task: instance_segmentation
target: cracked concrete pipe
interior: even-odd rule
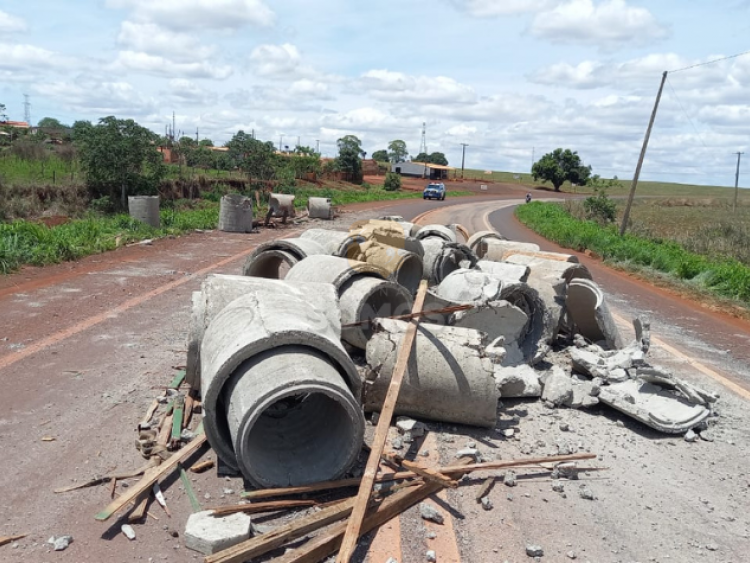
[[[526,282],[530,272],[530,268],[525,265],[516,264],[505,262],[498,262],[483,260],[480,259],[476,266],[480,271],[494,275],[502,279],[504,283]]]
[[[485,427],[495,427],[498,395],[492,362],[484,353],[484,335],[476,330],[427,324],[422,323],[418,328],[414,351],[411,356],[396,406],[396,414],[439,421]],[[368,412],[381,410],[392,375],[399,345],[409,323],[386,319],[378,319],[376,332],[368,343],[366,355],[370,372],[365,383],[365,408]]]
[[[289,194],[283,194],[271,193],[269,196],[269,215],[276,217],[295,217],[294,200],[296,196]]]
[[[514,249],[505,253],[505,260],[506,260],[515,255],[523,255],[546,260],[568,263],[579,263],[577,256],[563,253],[540,251],[532,251],[520,249]]]
[[[331,198],[313,197],[309,197],[307,207],[309,217],[329,220],[333,219],[334,215],[334,210],[331,204]]]
[[[540,247],[533,243],[529,243],[489,238],[484,240],[485,251],[482,257],[484,260],[497,261],[504,261],[506,256],[512,254],[513,251],[540,252]]]
[[[225,232],[237,232],[246,233],[252,231],[253,227],[253,203],[250,198],[237,194],[228,194],[221,197],[218,230]]]
[[[318,284],[307,282],[289,282],[256,277],[216,274],[210,274],[204,280],[199,291],[192,293],[192,311],[187,343],[186,382],[195,390],[201,390],[200,371],[200,349],[206,329],[216,315],[237,298],[260,291],[274,291],[280,294],[301,295],[305,292],[327,292],[331,289],[328,284]],[[331,322],[340,322],[338,311],[331,313]]]
[[[466,245],[446,242],[443,238],[435,237],[420,239],[425,253],[423,260],[423,279],[427,279],[431,285],[437,285],[452,272],[461,268],[474,268],[478,260],[476,256]]]
[[[464,226],[460,224],[450,224],[446,226],[453,232],[456,237],[456,242],[460,242],[468,245],[468,241],[470,237],[468,230]]]
[[[326,254],[326,249],[315,241],[302,238],[288,238],[275,240],[261,245],[247,258],[242,271],[243,275],[275,279],[284,279],[290,269],[296,264],[309,256]]]
[[[422,240],[428,237],[438,237],[448,242],[457,243],[458,240],[455,232],[446,226],[438,224],[429,224],[431,225],[422,226],[417,234],[415,235],[418,240]]]
[[[160,200],[159,196],[128,196],[128,206],[129,214],[132,218],[142,222],[156,229],[160,228],[160,217],[159,206]]]
[[[592,342],[605,341],[610,350],[623,348],[623,342],[614,320],[607,306],[604,294],[597,284],[591,280],[585,279],[574,279],[568,284],[566,299],[566,308],[570,318],[571,328]]]
[[[340,322],[335,288],[329,284],[316,284],[312,290],[304,285],[266,281],[266,286],[236,299],[215,315],[205,332],[200,351],[205,430],[210,444],[226,464],[241,471],[246,479],[260,487],[286,486],[335,479],[347,471],[358,455],[363,437],[364,421],[358,402],[361,392],[361,382],[356,369],[340,342]]]
[[[367,322],[378,317],[386,317],[407,314],[411,311],[413,301],[409,292],[399,284],[387,280],[389,272],[370,264],[331,256],[314,256],[300,262],[289,271],[286,279],[290,281],[299,280],[331,283],[337,290],[341,312],[342,324],[363,323],[356,326],[344,328],[342,332],[342,338],[351,345],[361,349],[365,348],[372,333],[371,323]]]
[[[503,241],[507,240],[504,236],[494,231],[480,231],[470,236],[466,244],[469,248],[475,252],[480,259],[483,258],[487,250],[487,240],[496,240]]]

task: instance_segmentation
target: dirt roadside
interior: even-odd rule
[[[198,287],[204,269],[219,263],[214,272],[237,274],[247,251],[263,240],[294,233],[289,229],[255,235],[201,233],[90,258],[75,265],[56,266],[60,278],[26,270],[0,290],[0,307],[4,317],[0,363],[65,329],[83,328],[0,369],[3,383],[0,443],[4,449],[0,493],[5,508],[0,534],[30,533],[17,547],[0,547],[0,561],[184,561],[197,559],[165,527],[182,532],[190,507],[179,481],[168,487],[167,498],[173,518],[154,505],[149,509],[158,519],[136,528],[137,540],[130,543],[119,531],[119,522],[96,523],[92,516],[110,500],[106,486],[55,496],[51,490],[98,474],[137,467],[142,463],[133,445],[135,425],[156,393],[155,387],[167,384],[175,366],[184,363],[184,339],[189,315],[190,293]],[[707,388],[723,393],[713,442],[689,444],[680,439],[660,436],[605,409],[549,411],[537,403],[504,401],[497,432],[430,424],[440,461],[452,462],[458,449],[473,441],[488,459],[554,453],[566,448],[596,452],[609,471],[582,477],[599,500],[583,500],[578,495],[579,482],[566,483],[566,497],[551,490],[551,481],[522,481],[513,489],[497,483],[490,495],[496,508],[485,513],[473,499],[484,475],[478,475],[474,485],[450,493],[442,507],[455,528],[455,535],[441,526],[434,541],[414,510],[399,519],[400,551],[366,558],[367,562],[382,563],[391,555],[402,563],[423,561],[425,551],[438,541],[454,543],[462,561],[525,561],[525,542],[540,543],[545,549],[544,561],[566,561],[571,550],[581,562],[678,561],[741,562],[750,548],[750,526],[747,511],[750,482],[744,460],[750,434],[746,403],[696,373],[689,375]],[[194,477],[194,486],[204,507],[230,502],[243,485],[239,479],[223,480],[210,473]],[[428,202],[416,201],[379,204],[375,211],[352,210],[336,222],[342,227],[357,219],[380,214],[399,214],[409,217],[461,201]],[[49,553],[48,537],[71,533],[75,542],[64,552]],[[684,372],[685,364],[656,349],[658,361]],[[138,299],[170,284],[169,288],[144,301]],[[499,431],[514,428],[514,436],[508,439]],[[491,199],[476,199],[471,202],[484,207]],[[639,307],[639,296],[629,299],[634,310]],[[85,322],[95,316],[102,320],[87,327]],[[41,442],[46,435],[56,441]]]

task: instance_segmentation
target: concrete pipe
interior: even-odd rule
[[[428,237],[421,240],[425,254],[423,260],[423,279],[428,279],[431,285],[437,285],[452,272],[461,268],[473,268],[478,261],[476,255],[465,245],[450,243],[439,237]]]
[[[578,263],[550,260],[537,256],[518,254],[512,254],[506,261],[507,263],[527,266],[537,276],[543,276],[552,279],[563,279],[567,284],[574,279],[592,279],[591,273],[585,265]]]
[[[364,258],[365,262],[388,272],[388,279],[397,283],[405,288],[410,294],[415,294],[422,279],[423,271],[423,261],[417,254],[401,249],[378,244],[372,244],[367,247]]]
[[[491,361],[484,354],[484,336],[476,330],[453,327],[445,327],[423,323],[419,325],[414,350],[408,364],[407,371],[396,405],[396,414],[439,421],[486,427],[492,427],[496,424],[498,393]],[[376,411],[381,409],[391,380],[398,348],[409,323],[379,318],[375,333],[368,344],[366,355],[370,373],[365,384],[365,410]]]
[[[340,478],[354,463],[361,449],[364,431],[362,410],[338,370],[326,355],[313,348],[302,346],[283,346],[257,354],[239,366],[228,383],[223,394],[227,423],[240,471],[255,486],[265,488],[303,485]]]
[[[336,256],[341,256],[342,248],[345,248],[345,242],[349,239],[350,233],[346,231],[341,231],[326,229],[308,229],[301,234],[300,238],[313,241],[321,245],[325,250],[327,255]]]
[[[446,226],[453,232],[456,237],[456,241],[463,244],[467,244],[470,237],[468,230],[464,226],[460,224],[450,224]]]
[[[331,198],[309,197],[307,206],[309,218],[315,218],[329,220],[333,219],[334,215],[334,210],[331,204]]]
[[[271,193],[269,196],[269,214],[275,217],[295,217],[294,202],[295,196],[290,194],[283,194]]]
[[[413,301],[410,293],[402,286],[394,282],[381,280],[370,276],[357,276],[350,279],[343,285],[339,294],[341,313],[341,320],[344,325],[352,324],[356,326],[343,327],[342,332],[342,338],[354,347],[364,350],[372,334],[372,321],[377,318],[403,315],[411,312]]]
[[[273,291],[279,294],[302,298],[307,294],[319,292],[330,292],[330,284],[319,284],[308,282],[291,282],[254,277],[215,274],[211,274],[206,277],[201,286],[201,290],[193,293],[191,318],[187,343],[186,381],[194,390],[201,390],[200,373],[200,349],[205,331],[215,316],[237,298],[260,291]],[[331,323],[340,323],[340,315],[337,309],[333,311],[326,311]]]
[[[528,278],[531,269],[525,265],[517,264],[506,262],[495,262],[480,259],[476,266],[480,271],[494,275],[502,279],[504,283],[525,282]]]
[[[523,255],[536,258],[566,263],[579,263],[578,256],[562,253],[539,251],[534,251],[519,249],[514,249],[505,253],[505,258],[506,260],[512,256],[519,255]]]
[[[618,349],[623,348],[623,342],[613,317],[607,306],[604,294],[596,283],[587,279],[574,279],[569,283],[566,298],[566,307],[570,320],[570,326],[573,331],[579,333],[592,342],[605,341],[607,346],[611,349]]]
[[[218,230],[226,232],[237,232],[246,233],[252,231],[253,227],[253,204],[252,199],[238,194],[229,194],[221,197]]]
[[[491,240],[496,240],[503,241],[507,239],[495,231],[479,231],[470,237],[466,243],[469,248],[475,252],[480,259],[483,258],[487,251],[486,241]]]
[[[255,373],[255,366],[279,366],[275,363],[262,363],[265,358],[290,353],[289,347],[301,347],[308,351],[313,371],[317,372],[318,359],[321,355],[340,374],[341,382],[333,402],[346,395],[345,403],[357,402],[361,396],[361,381],[356,369],[340,342],[341,329],[336,292],[331,284],[317,285],[314,291],[304,291],[300,283],[296,291],[287,284],[287,290],[279,291],[279,282],[267,281],[255,291],[234,300],[216,314],[205,331],[200,350],[202,398],[205,413],[204,425],[209,443],[226,464],[235,469],[240,467],[226,411],[235,394],[228,392],[227,383],[231,381],[236,389],[243,375]],[[328,428],[332,436],[339,436],[342,440],[331,447],[351,448],[351,436],[361,436],[364,420],[355,416],[350,423],[352,428],[345,431]],[[272,407],[283,397],[275,395],[275,400],[258,403],[256,416],[251,414],[240,422],[251,422],[266,414],[272,414],[284,406]],[[248,443],[243,452],[253,452],[254,424],[242,425],[235,429],[237,440]],[[287,466],[279,465],[276,484],[289,485]],[[315,481],[338,477],[341,466],[337,465],[326,475],[315,475]],[[286,364],[289,374],[301,373],[299,380],[303,382],[312,380],[305,368],[300,372]],[[297,453],[299,460],[309,460],[316,453],[302,448]],[[332,412],[339,408],[352,415],[350,407],[323,407],[322,412]],[[283,426],[288,431],[306,432],[303,425]],[[330,383],[330,370],[326,368],[320,378]],[[316,383],[309,391],[313,396],[322,393]],[[292,395],[306,394],[303,386],[294,388]],[[242,467],[246,469],[254,460],[243,459]],[[252,471],[244,476],[251,480],[258,478]],[[236,421],[240,415],[238,407],[233,412]],[[272,442],[277,437],[272,433],[268,438]],[[272,458],[266,455],[263,459],[265,464]],[[305,441],[314,441],[311,435]],[[294,383],[293,378],[284,384]],[[255,358],[265,352],[269,354]]]
[[[388,279],[388,272],[376,266],[365,263],[336,256],[320,255],[315,255],[300,261],[290,270],[285,279],[289,281],[327,283],[333,284],[340,296],[343,285],[353,277],[363,275],[374,277],[380,280]]]
[[[540,247],[533,243],[528,243],[494,239],[490,238],[483,241],[486,246],[484,254],[482,258],[486,260],[495,261],[503,261],[515,251],[540,252]]]
[[[128,208],[130,217],[146,224],[156,229],[160,228],[159,196],[128,196]]]
[[[454,243],[458,243],[456,233],[446,226],[438,224],[430,224],[432,225],[427,225],[420,228],[418,233],[415,235],[417,239],[422,240],[428,237],[438,237],[448,242]]]
[[[284,279],[290,269],[296,264],[309,256],[316,255],[325,255],[326,251],[324,247],[312,240],[300,238],[288,238],[275,240],[261,245],[248,257],[243,267],[242,275],[276,279]]]

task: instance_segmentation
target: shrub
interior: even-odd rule
[[[401,178],[399,174],[388,172],[385,178],[384,187],[385,191],[391,192],[400,190],[402,185]]]
[[[594,187],[594,194],[585,199],[583,205],[587,219],[596,221],[605,224],[614,222],[616,218],[617,208],[616,203],[609,198],[604,187]]]

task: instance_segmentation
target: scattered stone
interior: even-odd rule
[[[373,412],[371,416],[371,423],[373,426],[377,426],[379,420],[380,414],[377,410],[376,412]]]
[[[471,441],[473,442],[468,442],[466,445],[467,448],[476,449],[476,442]]]
[[[558,481],[554,481],[552,485],[552,489],[554,492],[563,493],[564,491],[564,485]]]
[[[527,556],[532,557],[543,557],[544,553],[543,548],[540,546],[532,544],[527,544],[525,548]]]
[[[559,425],[560,430],[564,432],[566,432],[570,431],[570,427],[568,423],[566,422],[561,422]]]
[[[688,430],[684,436],[684,440],[687,442],[691,443],[696,442],[699,438],[698,434],[691,429],[689,430]]]
[[[472,457],[478,460],[479,458],[479,452],[476,448],[467,447],[460,450],[456,453],[456,458],[468,457]]]
[[[513,495],[509,493],[506,497],[508,501],[512,501],[511,502],[514,500],[514,496]]]
[[[437,536],[438,535],[434,532],[429,532],[426,534],[426,538],[429,539],[435,539]]]
[[[713,434],[710,433],[710,431],[704,431],[699,434],[701,440],[708,442],[713,442],[714,440]]]
[[[176,530],[172,529],[168,529],[167,531],[168,535],[169,535],[174,538],[178,538],[179,537],[179,533]]]
[[[434,522],[438,524],[443,524],[444,520],[442,514],[431,505],[426,503],[420,503],[420,514],[421,518],[430,521]]]
[[[133,527],[128,524],[125,524],[121,526],[121,530],[126,537],[131,541],[136,539],[136,535],[134,530]]]
[[[542,392],[542,387],[540,382],[538,373],[532,368],[526,365],[518,365],[520,366],[506,367],[496,366],[494,370],[494,377],[501,397],[506,398],[514,398],[537,397],[541,396]]]
[[[51,536],[47,543],[52,545],[54,551],[62,551],[66,549],[73,541],[73,537],[69,535],[62,536],[56,537]]]
[[[621,420],[617,420],[616,425],[619,427],[625,427],[625,423]]]
[[[571,376],[558,366],[553,366],[550,374],[546,377],[542,399],[547,403],[549,403],[556,407],[568,404],[573,400],[573,390]]]
[[[420,453],[420,455],[424,457],[428,457],[430,454],[429,450],[422,450]]]
[[[396,426],[400,433],[403,434],[410,433],[412,437],[420,437],[424,435],[425,427],[423,423],[407,417],[398,417],[397,419]]]
[[[431,563],[435,563],[437,561],[436,552],[433,550],[428,550],[426,553],[426,560]]]
[[[509,487],[515,487],[517,483],[516,482],[516,473],[510,470],[505,473],[504,478],[504,484]]]
[[[186,428],[184,429],[183,429],[180,436],[180,440],[183,442],[188,442],[192,441],[195,437],[195,433],[190,430]]]
[[[710,551],[717,551],[719,548],[720,547],[716,544],[711,543],[706,545],[706,549]]]
[[[577,554],[574,551],[570,550],[572,551],[568,551],[566,555],[569,559],[573,560],[577,558]]]
[[[503,433],[504,437],[508,438],[512,438],[515,434],[515,430],[511,428],[509,429],[507,429],[503,430]]]
[[[596,500],[597,497],[594,495],[593,491],[591,491],[585,484],[580,486],[579,493],[580,498],[587,500]]]
[[[486,496],[481,499],[482,508],[487,511],[489,511],[493,509],[493,505],[491,501],[488,496],[487,498]]]
[[[405,432],[403,435],[403,442],[407,444],[410,444],[414,442],[414,438],[411,432]]]
[[[197,551],[207,556],[235,545],[250,538],[252,534],[252,525],[250,516],[243,513],[236,513],[225,517],[215,518],[212,511],[202,511],[190,515],[187,522],[185,532],[185,547]]]
[[[390,558],[385,562],[388,563],[399,563],[398,560],[392,557],[388,557]]]
[[[396,437],[391,440],[391,447],[395,450],[399,450],[403,449],[403,439],[400,437]]]
[[[234,494],[234,490],[229,488],[224,488],[223,490],[223,494],[226,495],[232,495]]]

